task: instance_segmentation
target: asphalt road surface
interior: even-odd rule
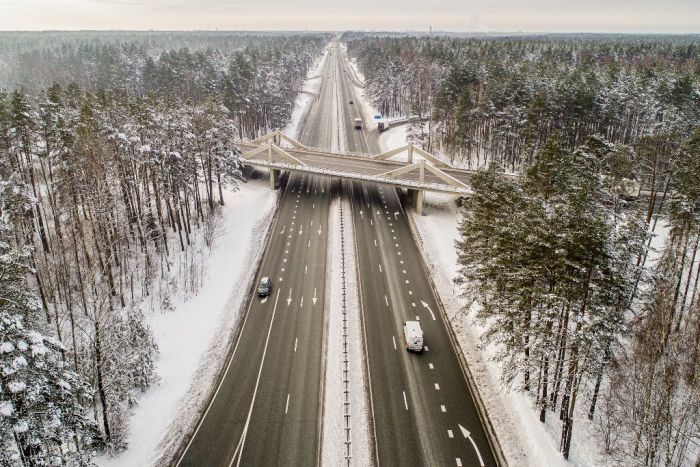
[[[352,201],[359,266],[360,289],[370,380],[371,400],[376,441],[376,458],[380,466],[407,465],[462,465],[466,466],[495,465],[495,460],[457,357],[449,339],[446,326],[420,259],[420,252],[412,237],[407,218],[395,189],[370,183],[348,182],[343,186]],[[341,63],[341,88],[344,94],[343,119],[346,125],[348,151],[379,153],[375,138],[368,139],[364,131],[354,130],[351,123],[359,113],[357,106],[349,104],[350,100],[358,101],[352,94],[349,78],[349,66],[344,59]],[[406,352],[403,336],[403,322],[407,320],[420,320],[425,336],[425,351],[421,354]]]
[[[217,392],[178,464],[182,466],[267,466],[280,465],[313,466],[319,463],[323,343],[324,339],[327,236],[331,180],[315,176],[291,175],[284,183],[279,214],[273,223],[256,282],[263,276],[271,276],[273,283],[272,294],[266,298],[252,297],[229,365]],[[301,139],[304,144],[330,149],[336,134],[333,102],[337,100],[335,84],[337,80],[331,59],[327,61],[322,70],[319,96],[312,105]]]

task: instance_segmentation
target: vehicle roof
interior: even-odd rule
[[[262,277],[260,282],[269,282],[271,281],[269,277],[265,276],[266,277]]]
[[[406,320],[405,325],[408,330],[417,330],[421,328],[420,323],[419,321],[407,321]]]

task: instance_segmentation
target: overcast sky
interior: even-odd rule
[[[675,33],[700,32],[700,0],[286,0],[28,0],[0,0],[0,30],[76,30],[80,29],[179,30],[205,29],[234,30],[427,30],[430,25],[435,30],[459,31],[596,32],[648,32]]]

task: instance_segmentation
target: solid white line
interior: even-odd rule
[[[407,409],[408,411],[408,407],[406,395],[405,391],[401,391],[403,392],[403,397],[406,411]]]
[[[280,293],[279,288],[278,290],[266,339],[262,357],[250,406],[243,432],[237,446],[231,461],[229,467],[233,465],[237,455],[239,456],[237,466],[240,465],[244,445],[256,397],[262,371],[265,359],[269,341],[276,312],[277,305]]]
[[[289,404],[290,394],[288,394],[287,397],[286,401],[285,414],[289,413],[288,412]]]

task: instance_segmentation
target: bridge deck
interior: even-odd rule
[[[389,172],[409,166],[408,162],[373,159],[367,154],[359,154],[337,153],[315,148],[309,148],[305,150],[294,148],[283,148],[287,153],[297,159],[300,164],[274,152],[270,155],[266,150],[242,161],[246,164],[283,170],[301,171],[349,179],[357,179],[414,189],[459,195],[465,195],[470,193],[469,184],[473,171],[441,167],[441,171],[465,185],[466,186],[455,186],[446,182],[426,169],[422,183],[417,169],[407,173],[394,176],[384,175]],[[244,143],[238,143],[239,147],[244,153],[260,148],[260,144]]]

